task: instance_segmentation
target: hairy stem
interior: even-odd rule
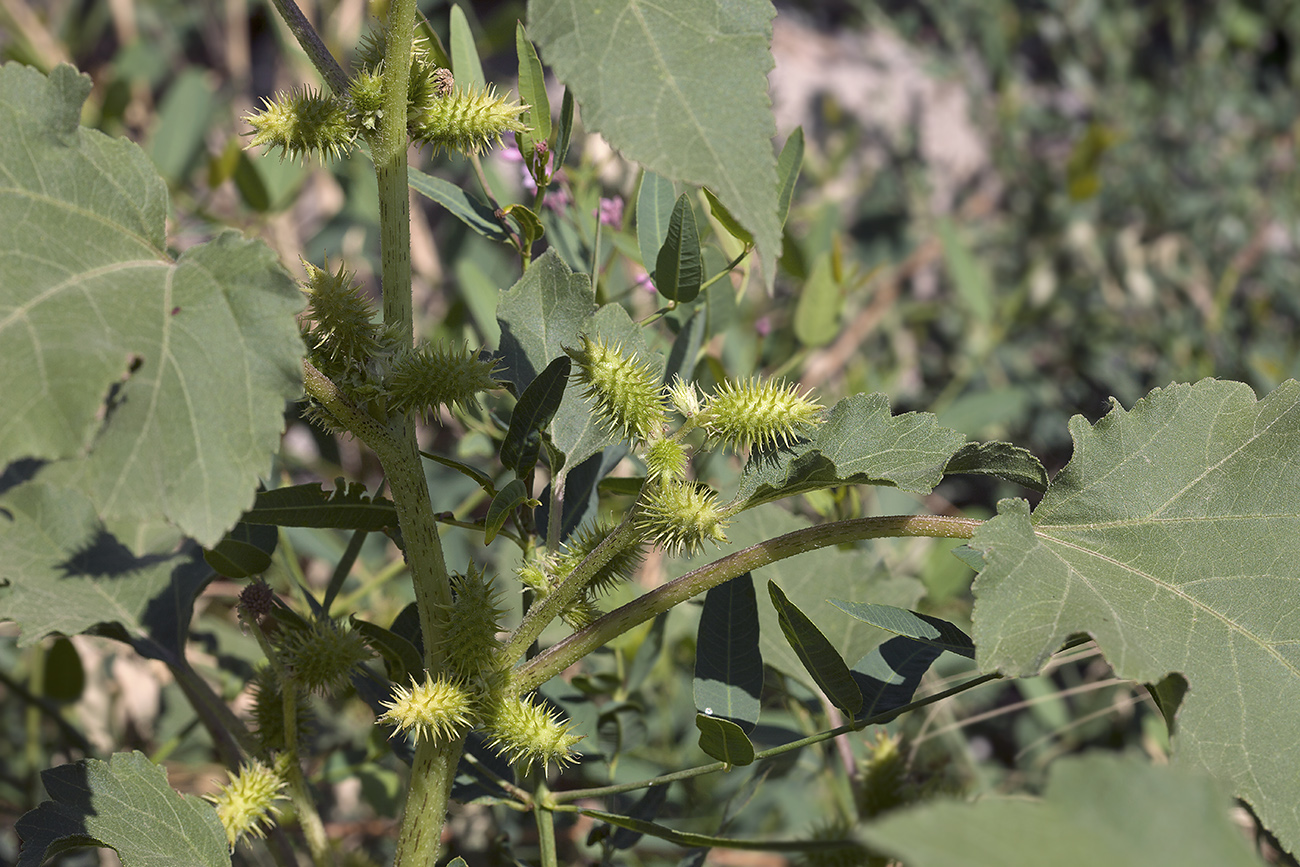
[[[950,538],[970,538],[981,523],[975,520],[934,516],[890,516],[862,518],[819,525],[795,531],[739,551],[669,582],[606,615],[535,657],[517,671],[511,686],[521,693],[534,689],[593,651],[638,625],[736,576],[768,564],[819,548],[872,538],[919,536]]]
[[[394,860],[394,867],[422,867],[435,864],[441,848],[441,836],[451,789],[463,744],[463,739],[447,742],[440,739],[435,741],[421,740],[417,745],[411,771],[411,780]]]

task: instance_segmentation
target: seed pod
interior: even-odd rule
[[[241,766],[237,774],[227,771],[229,782],[221,786],[218,792],[205,797],[215,805],[218,816],[226,832],[231,851],[242,836],[263,837],[266,831],[275,824],[275,819],[280,813],[275,801],[285,799],[281,793],[286,782],[269,767],[255,759]]]
[[[394,686],[393,700],[380,703],[388,709],[377,720],[392,724],[402,731],[413,734],[417,740],[449,739],[472,722],[474,699],[465,688],[444,678],[428,679],[419,684],[412,678],[410,689],[399,685]]]

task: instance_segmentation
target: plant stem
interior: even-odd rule
[[[549,792],[543,782],[537,789],[535,800],[534,813],[539,835],[539,859],[541,867],[558,867],[558,859],[555,835],[553,805],[549,798]]]
[[[534,689],[585,656],[636,626],[736,576],[768,564],[819,548],[872,538],[919,536],[950,538],[970,538],[981,523],[974,520],[936,516],[889,516],[861,518],[824,524],[798,530],[736,552],[669,582],[604,616],[533,658],[516,672],[511,687],[522,693]],[[611,534],[592,556],[615,537]],[[528,619],[544,607],[538,605]]]
[[[846,723],[826,731],[755,753],[755,761],[773,757],[875,725],[886,723],[904,713],[932,704],[996,679],[1000,679],[1003,675],[994,673],[978,676],[949,689],[927,696],[886,712],[858,721]],[[648,787],[667,784],[728,769],[734,766],[724,762],[715,762],[640,781],[593,788],[568,790],[549,794],[549,802],[555,805],[625,793]]]
[[[463,744],[463,738],[453,742],[421,740],[417,745],[411,771],[411,779],[394,860],[394,867],[424,867],[435,864],[441,848],[441,833],[445,818],[451,789]]]
[[[596,572],[626,548],[638,541],[635,520],[639,511],[638,505],[633,506],[623,520],[563,581],[557,588],[532,606],[523,621],[507,639],[501,658],[512,662],[523,658],[528,648],[551,621],[555,619],[589,582]],[[541,684],[544,680],[520,689],[521,694]]]

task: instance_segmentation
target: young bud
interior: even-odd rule
[[[264,146],[270,149],[280,148],[282,159],[285,155],[295,159],[311,154],[323,159],[337,157],[353,143],[355,135],[343,101],[307,87],[279,95],[274,99],[264,99],[262,111],[245,115],[244,119],[254,130],[248,147]]]
[[[571,749],[582,737],[569,734],[570,723],[560,720],[547,709],[531,700],[516,698],[503,698],[488,710],[485,729],[490,744],[513,765],[518,764],[525,773],[535,762],[540,762],[545,770],[552,761],[561,766],[573,761]]]
[[[469,679],[496,668],[498,664],[497,655],[501,645],[496,636],[504,610],[496,593],[484,574],[472,564],[468,575],[453,575],[454,602],[448,607],[445,629],[440,639],[440,644],[449,667],[462,678]]]
[[[822,406],[808,399],[808,391],[800,396],[797,386],[751,380],[741,383],[725,382],[709,397],[701,420],[711,435],[737,451],[756,445],[759,449],[774,448],[787,445],[804,431],[820,423]]]
[[[665,422],[663,402],[657,375],[649,364],[638,363],[633,357],[623,355],[620,348],[603,340],[595,341],[583,334],[579,348],[564,348],[576,364],[574,375],[579,382],[587,386],[584,396],[594,399],[598,417],[611,432],[624,438],[646,441],[657,435]]]
[[[307,629],[295,629],[286,631],[282,652],[284,661],[294,682],[306,690],[324,694],[334,693],[347,684],[354,667],[369,659],[374,655],[361,636],[344,620],[316,619],[310,622]]]
[[[251,682],[255,733],[261,746],[268,751],[279,751],[287,749],[288,740],[286,736],[282,684],[278,682],[273,671],[268,665],[259,669]],[[312,716],[309,704],[306,700],[306,693],[294,686],[290,686],[298,692],[295,718],[296,742],[301,744],[306,742],[311,733]]]
[[[480,392],[501,387],[492,375],[496,362],[479,360],[478,354],[467,346],[460,349],[424,347],[404,352],[394,361],[385,383],[391,396],[390,408],[397,412],[416,411],[423,412],[440,405],[469,407],[478,405],[476,395]]]
[[[665,388],[669,401],[675,410],[686,418],[690,418],[702,411],[699,390],[695,384],[684,380],[679,376],[675,376],[673,382]]]
[[[648,540],[664,549],[670,556],[691,555],[700,550],[705,542],[722,543],[728,541],[723,530],[727,523],[717,505],[713,491],[706,486],[680,481],[667,481],[655,489],[646,503],[638,524]]]
[[[261,838],[274,823],[280,811],[274,802],[285,798],[281,793],[286,782],[271,769],[256,759],[241,766],[238,775],[227,771],[229,782],[221,786],[217,794],[204,796],[216,806],[218,817],[225,829],[232,853],[239,838],[245,835]]]
[[[393,701],[380,702],[388,710],[379,717],[378,721],[392,724],[402,731],[414,734],[417,740],[451,739],[473,721],[474,699],[464,687],[443,678],[429,679],[417,684],[413,677],[410,690],[397,684],[394,688]]]
[[[679,480],[683,478],[688,460],[686,449],[678,442],[665,438],[659,438],[651,441],[647,446],[643,458],[649,478],[659,480]]]
[[[372,132],[377,129],[382,116],[383,96],[383,80],[381,74],[376,70],[363,69],[349,82],[350,118],[356,128]]]
[[[422,96],[422,102],[413,102],[409,127],[414,142],[432,144],[435,154],[443,148],[464,154],[476,154],[500,141],[505,131],[522,132],[527,129],[518,118],[529,106],[499,97],[491,87],[481,90],[454,90],[446,96],[436,96],[438,82],[435,76],[430,85],[432,98]]]

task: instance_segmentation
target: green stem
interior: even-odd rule
[[[298,749],[297,697],[298,690],[291,680],[281,680],[282,703],[287,760],[283,763],[289,796],[308,845],[314,865],[327,865],[333,863],[328,838],[301,768]]]
[[[978,676],[951,688],[911,702],[898,708],[775,747],[755,753],[755,762],[777,756],[875,725],[884,724],[902,714],[943,700],[993,680],[1000,679],[1003,675],[994,673]],[[593,799],[671,783],[729,769],[734,766],[724,762],[714,762],[707,764],[636,782],[584,789],[574,789],[550,794],[549,802],[556,805],[587,799]]]
[[[538,788],[535,799],[535,806],[534,813],[539,835],[539,859],[541,867],[558,867],[558,859],[555,834],[553,804],[549,799],[549,792],[543,782]]]
[[[420,741],[417,745],[412,766],[410,787],[396,848],[394,867],[424,867],[435,864],[441,848],[441,834],[451,790],[463,744],[463,738],[450,743],[443,741]]]
[[[637,542],[639,532],[634,524],[639,511],[638,505],[634,505],[622,521],[554,590],[532,606],[523,621],[508,638],[501,658],[512,662],[523,658],[529,647],[541,633],[577,596],[597,572],[618,554]],[[543,680],[518,690],[522,693],[538,686]]]
[[[638,625],[738,575],[798,554],[825,547],[874,538],[918,536],[949,538],[970,538],[981,523],[975,520],[936,516],[889,516],[861,518],[819,525],[795,531],[741,550],[671,581],[604,616],[538,655],[517,670],[511,686],[521,694],[537,687],[598,648]],[[532,611],[515,635],[552,600],[554,593]],[[612,533],[591,557],[615,537]],[[517,650],[513,635],[509,649]]]

